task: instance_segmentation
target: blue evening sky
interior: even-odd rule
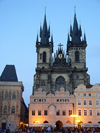
[[[11,65],[15,65],[18,78],[18,80],[23,82],[24,88],[23,96],[26,104],[27,106],[29,103],[29,98],[32,93],[33,81],[37,60],[37,56],[35,44],[36,44],[36,37],[38,32],[39,34],[40,26],[40,21],[43,25],[44,14],[46,5],[46,9],[47,23],[49,27],[49,23],[50,23],[51,33],[53,33],[54,45],[54,53],[58,48],[58,44],[61,43],[65,46],[62,48],[66,50],[67,39],[67,35],[70,27],[70,20],[73,25],[74,11],[74,6],[76,6],[76,13],[78,24],[81,24],[82,31],[83,35],[85,30],[88,45],[86,49],[86,65],[88,68],[88,73],[90,76],[90,80],[91,84],[100,83],[100,0],[0,0],[0,76],[6,65],[7,64]]]

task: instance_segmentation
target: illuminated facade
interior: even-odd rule
[[[7,129],[9,126],[10,130],[10,131],[14,131],[19,128],[21,127],[22,129],[24,126],[26,125],[23,125],[28,123],[28,110],[26,106],[22,97],[22,92],[23,94],[24,88],[22,82],[19,82],[16,74],[15,66],[13,65],[6,65],[6,66],[1,76],[0,77],[0,128],[3,129]]]
[[[75,119],[80,121],[84,124],[85,123],[100,123],[100,85],[96,84],[93,86],[86,86],[82,84],[81,84],[75,89],[74,93],[75,95],[75,113],[79,116]]]

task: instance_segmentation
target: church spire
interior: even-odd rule
[[[41,40],[40,43],[44,45],[48,45],[49,44],[50,30],[50,25],[48,30],[47,28],[46,15],[46,6],[45,8],[45,12],[43,26],[43,30],[40,26],[40,36]]]

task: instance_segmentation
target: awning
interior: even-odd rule
[[[85,127],[100,127],[100,123],[82,123],[82,126]]]
[[[72,123],[63,123],[63,127],[76,127],[77,125],[78,124]]]
[[[31,123],[30,122],[29,127],[46,127],[50,126],[55,127],[56,126],[55,123]]]

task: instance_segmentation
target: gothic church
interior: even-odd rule
[[[55,94],[55,91],[59,91],[61,87],[63,87],[65,91],[69,91],[71,95],[72,94],[73,94],[75,88],[80,84],[89,85],[90,83],[90,77],[87,73],[88,68],[86,66],[86,49],[87,45],[86,36],[84,32],[84,39],[80,39],[82,38],[81,24],[79,27],[78,24],[76,16],[76,13],[74,13],[74,20],[73,25],[74,26],[70,25],[70,32],[68,35],[67,42],[66,53],[64,52],[63,47],[60,43],[58,46],[58,50],[54,53],[54,58],[53,55],[53,36],[52,34],[50,38],[50,25],[48,29],[46,19],[46,14],[45,12],[43,27],[40,26],[40,40],[37,35],[36,43],[37,61],[36,75],[35,73],[34,77],[33,93],[34,95],[34,91],[38,90],[38,88],[42,88],[47,94],[51,92],[51,93]]]

